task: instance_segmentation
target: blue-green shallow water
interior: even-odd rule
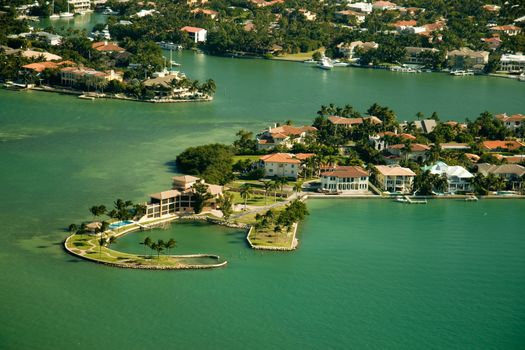
[[[407,119],[419,110],[429,113],[437,109],[443,119],[473,117],[481,110],[517,112],[525,111],[525,83],[479,77],[456,79],[437,74],[411,76],[356,69],[323,72],[300,64],[212,57],[184,52],[175,58],[192,78],[214,77],[219,87],[214,103],[157,105],[112,101],[84,101],[54,94],[0,91],[0,281],[0,349],[178,348],[240,349],[245,348],[412,348],[467,348],[514,349],[523,348],[525,323],[525,259],[523,217],[525,201],[481,201],[477,203],[434,201],[426,206],[407,206],[381,201],[309,201],[312,214],[300,228],[300,249],[290,254],[252,252],[246,247],[242,232],[209,226],[186,224],[156,234],[181,241],[176,253],[203,252],[220,254],[230,262],[227,268],[211,271],[131,271],[95,265],[64,254],[60,244],[67,234],[60,230],[72,222],[90,219],[87,207],[101,203],[108,205],[117,197],[143,202],[148,194],[169,187],[172,168],[166,163],[187,146],[216,141],[227,142],[240,127],[257,130],[269,122],[290,119],[307,123],[321,104],[349,102],[362,109],[376,101],[390,106]],[[117,244],[141,251],[139,235],[125,237]]]

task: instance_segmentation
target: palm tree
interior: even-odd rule
[[[263,183],[264,189],[265,205],[267,205],[267,197],[272,187],[271,181],[264,181]]]
[[[281,177],[277,179],[277,180],[279,184],[281,193],[283,193],[283,187],[288,184],[288,181],[286,177]]]
[[[143,242],[139,243],[143,245],[144,245],[144,251],[146,247],[151,247],[151,246],[153,242],[149,236],[148,236],[144,238]]]
[[[99,258],[101,255],[101,250],[102,246],[104,246],[106,242],[106,240],[102,235],[97,241],[99,245]]]
[[[104,205],[100,205],[98,206],[92,206],[90,209],[90,211],[93,215],[93,221],[97,217],[104,214],[106,212],[106,208]]]
[[[247,204],[247,200],[250,196],[251,192],[250,186],[248,183],[244,183],[240,188],[240,195],[244,200],[244,210],[246,210]]]
[[[170,249],[175,248],[177,246],[177,242],[173,239],[171,238],[166,242],[164,246],[168,251],[168,255],[170,255]]]
[[[164,244],[163,240],[158,240],[157,242],[153,242],[150,246],[150,248],[156,251],[157,251],[157,258],[160,259],[160,251],[161,253],[164,249],[165,244]]]
[[[298,193],[302,191],[302,187],[303,183],[301,180],[297,180],[293,187],[295,192],[296,192],[296,195],[298,195]]]
[[[68,231],[71,233],[76,233],[78,230],[77,225],[73,223],[68,226]]]

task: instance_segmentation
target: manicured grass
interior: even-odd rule
[[[307,60],[311,58],[312,58],[313,53],[317,51],[324,52],[325,50],[324,48],[320,48],[320,49],[307,52],[292,54],[286,54],[274,57],[271,59],[280,60],[301,61]]]
[[[249,160],[253,162],[256,161],[258,161],[261,156],[262,155],[235,155],[237,156],[233,156],[233,163],[235,163],[239,161],[240,160]]]
[[[66,247],[74,253],[100,262],[125,264],[133,266],[149,266],[172,267],[184,267],[190,265],[202,265],[205,258],[188,258],[161,255],[158,259],[155,251],[151,251],[149,255],[138,255],[120,252],[113,250],[106,246],[100,247],[98,241],[100,237],[91,235],[73,235],[67,240]],[[210,264],[217,264],[219,261],[210,259]]]
[[[256,231],[253,227],[249,235],[250,240],[254,246],[280,247],[285,248],[291,248],[293,241],[293,230],[289,231],[276,233],[270,230]]]
[[[266,202],[264,196],[264,195],[255,194],[251,194],[250,198],[247,199],[247,205],[258,206],[270,205],[275,203],[273,193],[268,196],[267,195]],[[232,191],[233,196],[234,204],[240,204],[244,205],[244,199],[242,198],[241,197],[239,192],[234,192]],[[282,198],[277,197],[277,202],[280,202],[285,200]]]

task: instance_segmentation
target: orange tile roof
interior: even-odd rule
[[[35,71],[37,72],[41,72],[47,69],[53,69],[57,68],[61,66],[70,65],[74,64],[74,62],[70,61],[54,62],[46,61],[44,62],[38,62],[24,65],[22,68],[30,69]]]
[[[300,160],[295,158],[292,154],[282,153],[273,153],[275,154],[271,154],[260,157],[260,160],[266,163],[285,163],[296,164],[300,164],[301,162]]]
[[[499,140],[495,141],[483,141],[483,147],[488,150],[504,149],[509,150],[516,150],[522,147],[525,147],[525,144],[522,143],[514,140]]]
[[[417,25],[417,21],[415,20],[400,20],[402,21],[398,21],[392,24],[395,26],[398,27],[404,26],[402,27],[412,27]]]
[[[411,145],[411,152],[417,152],[426,151],[430,150],[430,147],[426,145],[416,143]],[[387,148],[396,149],[402,149],[406,146],[403,144],[397,144],[395,145],[390,146]]]
[[[296,155],[295,153],[295,158],[296,158],[300,160],[304,160],[309,158],[316,155],[313,153],[297,153]]]
[[[380,137],[383,137],[387,135],[390,136],[397,137],[405,139],[415,140],[416,138],[416,137],[410,134],[406,133],[397,134],[393,132],[389,131],[384,132],[378,133],[379,138]]]
[[[328,119],[332,124],[337,125],[349,125],[362,124],[363,122],[363,118],[347,118],[336,116],[329,116]]]
[[[289,125],[283,125],[278,127],[272,128],[269,131],[273,138],[279,135],[283,136],[298,135],[299,135],[305,132],[312,132],[318,130],[314,127],[310,126],[303,126],[297,127]]]
[[[333,176],[341,178],[350,178],[365,177],[369,176],[369,174],[366,170],[359,166],[346,166],[348,167],[343,167],[337,168],[332,171],[325,172],[320,175],[323,176]]]
[[[111,52],[111,51],[120,52],[125,51],[125,49],[118,46],[117,44],[105,41],[103,42],[96,42],[92,44],[92,48],[98,51]]]
[[[188,26],[184,26],[179,30],[191,33],[197,33],[205,29],[197,27]]]

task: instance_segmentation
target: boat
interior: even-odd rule
[[[170,49],[170,62],[169,60],[170,67],[176,66],[180,66],[182,65],[178,63],[173,60],[172,55],[173,51],[174,50]]]
[[[473,195],[469,195],[464,198],[464,201],[469,202],[479,201],[478,200],[478,199],[475,195],[471,194]]]
[[[392,66],[391,68],[390,66],[390,71],[408,73],[419,73],[422,71],[419,69],[415,69],[410,67],[404,66]]]
[[[518,80],[522,82],[525,82],[525,73],[523,73],[519,76]]]
[[[105,15],[116,15],[120,14],[118,12],[113,10],[109,7],[107,7],[103,10],[102,14]]]
[[[397,202],[406,203],[408,203],[408,200],[402,196],[396,196],[394,200]]]
[[[330,58],[327,57],[323,57],[319,62],[317,65],[317,67],[325,70],[331,70],[334,66]]]
[[[161,49],[172,50],[182,50],[183,48],[183,46],[179,44],[175,44],[172,42],[167,42],[161,41],[156,43]]]
[[[333,63],[332,63],[334,67],[345,67],[349,66],[349,63],[340,61],[338,60],[334,60]]]
[[[461,76],[474,75],[474,72],[471,70],[454,70],[450,71],[450,74],[456,76]]]
[[[68,1],[68,8],[67,12],[61,12],[60,15],[61,18],[70,18],[74,16],[74,13],[71,13],[70,10],[70,5]]]
[[[61,15],[54,13],[55,8],[54,7],[54,0],[52,2],[52,5],[51,6],[53,14],[49,16],[49,19],[54,20],[59,19]]]
[[[316,64],[319,62],[315,60],[312,58],[304,61],[303,62],[303,63],[308,64]]]
[[[394,200],[397,202],[405,203],[410,204],[427,204],[427,200],[426,199],[422,200],[418,200],[409,198],[407,195],[403,195],[405,196],[396,196]]]

